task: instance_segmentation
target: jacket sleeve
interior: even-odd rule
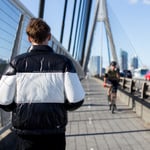
[[[13,99],[14,101],[16,86],[16,77],[14,69],[12,66],[13,65],[9,65],[5,71],[5,72],[2,76],[0,80],[0,108],[4,109],[6,111],[12,111],[12,109],[13,109],[15,105]]]
[[[83,103],[85,95],[85,93],[81,83],[77,74],[72,63],[70,61],[67,65],[66,71],[64,77],[64,82],[65,94],[66,100],[65,105],[67,110],[72,111],[80,107]]]
[[[68,103],[70,102],[66,101],[65,106],[66,110],[71,111],[73,111],[77,109],[83,104],[84,100],[79,101],[81,102],[72,103]]]

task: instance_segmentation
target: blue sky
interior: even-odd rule
[[[150,60],[149,62],[150,56],[149,52],[150,50],[150,18],[150,0],[108,0],[108,2],[113,12],[119,21],[119,22],[132,46],[133,46],[136,53],[140,58],[144,66],[148,66],[150,69]],[[64,1],[65,0],[46,0],[46,8],[47,12],[45,14],[44,19],[48,22],[51,27],[52,31],[52,33],[59,41],[61,23],[61,19],[63,11]],[[39,0],[20,0],[36,17],[38,13],[38,4]],[[94,48],[94,49],[92,53],[94,55],[99,55],[99,52],[98,48]],[[71,4],[69,10],[72,11],[72,6]],[[66,23],[69,23],[69,19],[68,22]],[[49,13],[52,12],[54,13]]]
[[[138,55],[142,61],[143,63],[143,65],[148,65],[146,66],[150,67],[150,60],[149,62],[150,57],[149,53],[150,49],[150,41],[149,43],[150,35],[150,18],[149,20],[150,14],[150,0],[109,0],[111,6],[121,25],[127,35],[135,50]]]

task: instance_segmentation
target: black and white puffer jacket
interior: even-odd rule
[[[36,45],[38,46],[33,46],[30,52],[17,56],[10,64],[0,81],[0,107],[7,111],[12,111],[12,128],[16,133],[26,135],[39,135],[57,133],[61,133],[65,132],[67,121],[67,111],[75,110],[81,106],[84,100],[85,93],[77,74],[71,61],[63,55],[59,55],[53,52],[52,48],[46,45]]]

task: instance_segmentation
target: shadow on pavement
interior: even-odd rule
[[[17,139],[15,134],[11,132],[10,134],[9,134],[1,140],[0,141],[0,150],[15,150],[16,141]]]

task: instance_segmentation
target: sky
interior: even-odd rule
[[[109,5],[119,22],[124,32],[128,38],[128,40],[132,43],[130,43],[134,49],[136,54],[137,54],[141,61],[143,66],[146,66],[150,68],[150,53],[149,55],[150,49],[150,0],[108,0]],[[44,0],[46,1],[45,10],[47,10],[47,12],[45,12],[44,19],[48,22],[51,27],[52,34],[59,40],[60,36],[61,19],[62,17],[64,4],[64,0]],[[39,0],[19,0],[34,14],[32,15],[38,16],[38,6]],[[92,51],[92,55],[99,55],[100,51],[97,47]],[[68,11],[72,11],[73,7],[73,6],[70,5],[70,7]],[[48,10],[51,12],[55,12],[53,13],[49,13]],[[68,22],[66,23],[69,23],[69,19]]]
[[[150,0],[108,0],[111,2],[110,4],[121,25],[129,39],[137,54],[140,58],[143,63],[143,65],[148,66],[150,69],[150,63],[149,59],[150,45],[150,41],[149,43],[150,37],[150,18],[149,20],[150,14]]]

